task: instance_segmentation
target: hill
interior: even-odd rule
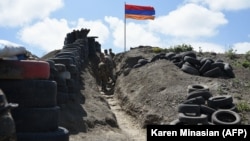
[[[241,124],[250,124],[250,108],[249,104],[250,98],[249,94],[250,90],[250,70],[247,64],[249,63],[244,54],[236,54],[232,52],[228,52],[224,54],[219,54],[211,52],[192,52],[190,56],[194,53],[197,60],[201,60],[205,58],[215,62],[222,62],[229,65],[232,70],[230,73],[224,69],[225,65],[221,70],[217,70],[211,75],[199,72],[198,74],[188,71],[183,71],[182,67],[184,62],[181,65],[168,58],[171,53],[163,50],[155,50],[155,48],[148,46],[139,46],[141,47],[132,48],[128,51],[116,55],[114,59],[116,63],[116,70],[117,80],[112,93],[104,94],[100,92],[100,87],[97,73],[98,53],[88,59],[81,71],[81,77],[79,85],[80,91],[72,100],[66,104],[61,105],[61,111],[62,111],[60,124],[71,131],[70,141],[87,140],[145,140],[146,135],[145,127],[149,124],[170,124],[178,119],[179,105],[187,100],[189,87],[195,85],[208,87],[209,91],[212,96],[228,96],[232,97],[232,103],[231,107],[222,107],[225,108],[231,108],[236,107],[237,111],[241,117]],[[59,51],[55,51],[42,58],[46,59],[51,57]],[[181,54],[183,58],[183,52],[174,53],[174,57]]]

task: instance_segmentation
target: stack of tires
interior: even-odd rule
[[[195,52],[191,51],[186,51],[188,52],[176,53],[172,52],[164,53],[157,54],[157,55],[151,58],[150,62],[153,62],[160,59],[164,59],[168,60],[172,62],[184,72],[189,74],[202,76],[207,77],[223,77],[234,78],[235,76],[232,66],[228,63],[227,63],[222,60],[218,59],[219,60],[214,60],[210,58],[201,57],[197,57]]]
[[[174,120],[169,124],[172,125],[237,125],[241,124],[241,118],[239,114],[237,113],[237,109],[234,103],[233,104],[233,99],[231,95],[223,95],[213,96],[210,91],[207,85],[195,84],[193,85],[189,85],[188,88],[187,99],[182,103],[178,105],[178,119]]]
[[[50,67],[49,63],[45,61],[29,60],[1,60],[0,63],[1,68],[0,75],[0,87],[6,95],[7,98],[10,102],[19,104],[18,108],[12,110],[11,113],[15,122],[16,127],[17,141],[69,141],[69,133],[67,129],[58,125],[59,121],[59,117],[60,107],[57,106],[57,84],[55,81],[49,80],[50,74]]]
[[[64,45],[64,46],[56,55],[51,58],[49,58],[45,61],[50,62],[50,66],[54,69],[51,70],[51,75],[50,79],[51,79],[57,82],[57,91],[58,95],[57,96],[57,100],[59,105],[68,103],[71,99],[72,101],[75,94],[79,91],[78,84],[80,81],[80,74],[82,66],[84,62],[85,53],[83,50],[84,47],[80,43],[74,42],[75,43]]]

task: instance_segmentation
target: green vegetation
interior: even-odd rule
[[[250,106],[247,102],[243,101],[239,102],[236,106],[239,112],[242,112],[247,111],[245,112],[250,111]]]
[[[193,47],[191,45],[183,44],[181,45],[177,45],[173,47],[172,46],[169,48],[163,48],[165,49],[158,47],[153,47],[152,51],[155,53],[159,53],[164,52],[162,53],[173,52],[178,53],[188,51],[193,51]]]
[[[247,60],[245,60],[242,64],[243,67],[245,68],[249,68],[250,66],[250,62]]]
[[[225,52],[226,57],[231,58],[229,59],[233,59],[232,60],[237,58],[236,52],[238,51],[236,50],[235,50],[232,48],[229,49],[229,50]]]
[[[248,62],[249,60],[250,62],[250,51],[248,51],[247,53],[246,51],[245,58]]]

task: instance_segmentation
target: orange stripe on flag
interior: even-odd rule
[[[125,14],[125,18],[129,18],[139,20],[144,20],[149,19],[154,20],[155,16],[139,15],[129,14]]]

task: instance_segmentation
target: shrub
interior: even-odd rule
[[[229,59],[233,59],[237,58],[236,54],[237,50],[235,50],[232,48],[229,49],[229,50],[225,52],[226,57],[231,58]]]
[[[244,101],[240,102],[236,105],[236,106],[239,112],[250,111],[250,107],[248,103]]]
[[[250,62],[246,60],[242,63],[242,66],[245,68],[249,68],[250,66]]]

